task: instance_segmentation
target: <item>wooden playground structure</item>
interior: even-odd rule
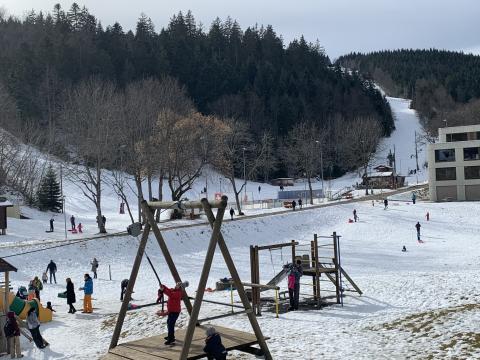
[[[312,292],[313,298],[318,308],[326,304],[322,299],[324,299],[323,292],[333,291],[326,289],[321,290],[321,283],[325,282],[333,284],[336,301],[337,304],[343,305],[343,296],[345,291],[352,291],[362,295],[362,291],[343,268],[341,263],[340,240],[340,236],[333,232],[332,236],[319,236],[315,233],[312,241],[308,244],[301,244],[295,240],[285,243],[260,246],[250,246],[251,283],[260,284],[260,252],[266,250],[270,251],[281,250],[283,259],[283,249],[290,248],[291,255],[291,264],[294,264],[299,258],[302,262],[303,274],[312,278]],[[251,296],[252,306],[257,315],[261,315],[261,292],[268,289],[268,287],[276,286],[288,275],[288,267],[284,266],[267,284],[267,287],[252,287]],[[351,284],[352,289],[345,289],[346,284]],[[303,286],[311,284],[302,283]],[[288,293],[288,291],[280,293],[283,294]]]
[[[203,352],[205,336],[204,327],[200,324],[211,320],[239,314],[246,314],[253,330],[253,334],[214,325],[222,339],[226,350],[237,350],[261,356],[268,360],[272,359],[266,340],[261,330],[238,273],[222,234],[221,228],[228,198],[224,195],[221,200],[210,202],[206,198],[199,201],[173,202],[142,202],[142,210],[147,221],[145,225],[124,297],[112,337],[108,354],[102,358],[106,360],[121,360],[130,359],[134,360],[197,359],[208,356]],[[162,345],[164,334],[124,343],[118,344],[126,314],[145,249],[150,231],[153,232],[175,282],[182,281],[163,237],[154,218],[154,211],[161,209],[203,209],[212,228],[212,232],[193,304],[184,289],[182,300],[190,316],[187,328],[176,331],[177,345],[173,346]],[[243,305],[234,306],[243,310],[204,319],[199,319],[199,314],[202,303],[207,282],[217,244],[218,244],[231,276],[233,285],[238,293]],[[212,208],[217,208],[217,215],[213,213]],[[258,343],[260,348],[252,347]],[[232,305],[214,302],[223,305]]]

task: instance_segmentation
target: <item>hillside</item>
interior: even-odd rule
[[[379,84],[389,95],[403,97],[412,99],[412,107],[420,112],[429,131],[436,134],[436,128],[445,126],[444,119],[452,126],[478,123],[480,90],[480,56],[456,52],[431,49],[427,50],[403,50],[381,51],[363,54],[359,53],[353,53],[340,57],[336,62],[341,65],[359,71]]]

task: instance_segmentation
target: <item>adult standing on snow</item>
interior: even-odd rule
[[[76,226],[75,219],[74,215],[71,215],[70,220],[71,226],[71,230],[76,230]]]
[[[412,192],[412,197],[411,197],[412,199],[412,203],[415,204],[416,202],[416,193],[414,192]]]
[[[66,290],[64,294],[66,295],[67,299],[67,304],[69,305],[69,309],[68,313],[75,314],[76,310],[73,304],[76,302],[76,297],[74,289],[74,285],[70,278],[67,278],[66,281],[67,285],[66,286]]]
[[[384,200],[384,209],[385,211],[388,207],[388,200],[386,197]]]
[[[49,264],[47,266],[47,273],[48,271],[50,275],[49,279],[50,281],[50,285],[52,282],[52,276],[56,285],[57,281],[56,283],[56,277],[57,267],[55,263],[54,263],[52,259]]]
[[[79,289],[79,290],[84,291],[83,311],[81,312],[86,313],[92,313],[93,311],[92,302],[91,300],[93,292],[93,281],[89,274],[88,273],[84,275],[84,286]]]
[[[353,212],[354,221],[357,222],[358,218],[356,209],[354,209]]]
[[[94,258],[91,263],[91,271],[92,271],[94,275],[94,279],[98,278],[97,277],[97,270],[99,265],[97,260],[94,256]]]
[[[300,208],[301,210],[302,208],[303,203],[301,197],[298,201],[298,204]]]
[[[233,220],[233,215],[234,217],[235,212],[233,208],[234,207],[231,207],[230,212],[231,220]]]
[[[53,217],[49,220],[50,228],[50,232],[53,232],[54,230],[54,219]]]
[[[20,340],[20,330],[19,326],[15,317],[15,313],[12,311],[7,312],[7,318],[6,323],[4,326],[4,333],[6,337],[8,342],[8,346],[10,350],[11,357],[12,359],[16,357],[19,358],[24,357],[21,353]]]
[[[300,259],[297,259],[295,264],[291,264],[289,269],[288,282],[289,294],[290,304],[289,311],[298,310],[299,301],[300,283],[300,278],[303,274],[302,263]]]
[[[293,211],[295,211],[296,205],[296,201],[294,200],[291,202]]]
[[[104,228],[106,225],[106,218],[103,214],[102,216],[102,221]]]
[[[417,225],[416,223],[415,227],[417,231],[417,239],[418,241],[422,240],[420,238],[420,232],[421,226],[419,222],[417,222]]]

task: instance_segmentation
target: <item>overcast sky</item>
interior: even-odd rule
[[[136,21],[142,12],[151,17],[158,31],[165,26],[172,15],[180,11],[192,10],[196,20],[207,26],[218,16],[222,19],[230,16],[238,21],[243,29],[254,24],[271,24],[279,35],[289,41],[303,34],[307,40],[313,42],[318,39],[332,60],[340,55],[353,51],[367,52],[374,50],[404,48],[436,48],[480,53],[480,0],[298,0],[294,1],[280,0],[238,0],[234,1],[220,0],[81,0],[77,2],[80,6],[84,5],[106,26],[117,21],[126,29],[134,29]],[[67,10],[73,1],[21,0],[0,0],[0,6],[5,8],[8,14],[23,16],[27,10],[51,10],[57,1]]]

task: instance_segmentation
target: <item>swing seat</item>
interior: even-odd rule
[[[157,315],[161,317],[167,316],[168,314],[168,312],[164,310],[160,310],[156,312]]]

